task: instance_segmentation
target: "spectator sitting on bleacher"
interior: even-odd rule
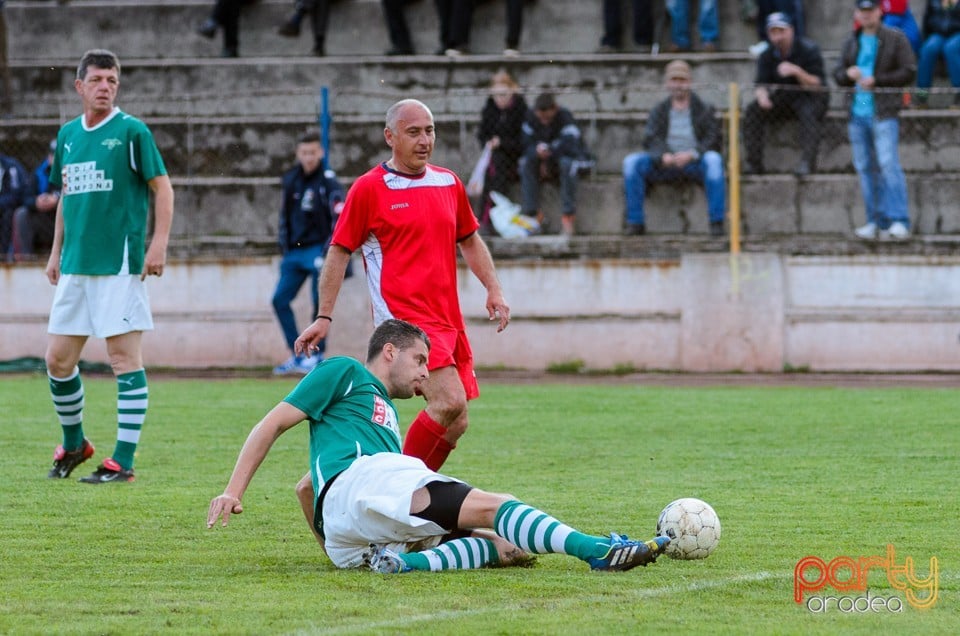
[[[12,260],[13,256],[13,221],[15,210],[22,205],[27,192],[29,182],[26,170],[18,160],[0,153],[0,262]]]
[[[481,119],[477,137],[481,145],[491,149],[491,160],[486,172],[478,217],[482,232],[490,229],[490,209],[493,204],[490,198],[490,192],[495,191],[509,197],[509,185],[518,180],[517,163],[523,151],[522,127],[528,113],[528,107],[517,83],[507,70],[501,68],[493,77],[489,96],[481,112]]]
[[[597,53],[613,53],[622,50],[622,39],[623,25],[622,8],[623,0],[603,0],[603,19],[604,33]],[[632,0],[632,37],[640,52],[650,52],[654,35],[654,22],[652,0]]]
[[[920,31],[909,5],[909,0],[882,0],[881,5],[883,12],[882,23],[886,26],[902,31],[908,39],[915,54],[919,53],[921,42]]]
[[[725,211],[725,187],[723,161],[720,152],[722,138],[720,122],[716,117],[714,108],[699,98],[691,89],[691,68],[684,60],[673,60],[666,66],[665,81],[670,97],[658,103],[650,112],[644,134],[643,145],[646,151],[629,154],[623,161],[623,169],[626,209],[627,235],[641,235],[645,233],[644,201],[647,183],[674,181],[689,179],[705,184],[710,232],[714,236],[722,236]]]
[[[758,42],[749,48],[750,55],[755,58],[768,48],[769,44],[767,37],[766,22],[768,16],[774,13],[783,13],[787,15],[794,26],[795,37],[801,38],[805,36],[804,26],[805,20],[802,0],[757,0],[757,6],[756,29]]]
[[[824,61],[818,46],[810,40],[796,37],[789,17],[782,13],[773,13],[766,19],[767,31],[771,46],[758,57],[755,81],[755,100],[749,104],[744,113],[743,136],[746,158],[744,172],[750,174],[764,173],[763,155],[766,122],[780,125],[786,117],[799,120],[799,140],[802,157],[794,172],[800,177],[814,172],[819,142],[821,122],[827,110],[829,95],[823,88],[825,84]]]
[[[472,20],[473,0],[436,0],[436,6],[440,31],[439,36],[440,44],[436,54],[454,57],[461,56],[469,51],[469,40]]]
[[[690,0],[666,0],[666,10],[670,17],[670,31],[671,43],[667,49],[671,52],[688,51],[692,49],[689,21]],[[705,52],[712,52],[717,50],[717,43],[719,33],[718,0],[699,0],[698,27],[699,33],[700,49]]]
[[[55,139],[49,143],[49,150],[45,158],[34,171],[30,186],[21,206],[16,209],[14,216],[14,252],[17,260],[24,256],[38,255],[41,250],[48,250],[52,245],[55,225],[56,211],[60,195],[60,190],[49,186],[49,179],[52,162],[57,143]]]
[[[256,0],[215,0],[210,16],[197,27],[197,33],[209,39],[214,38],[218,29],[223,28],[223,48],[221,52],[221,57],[234,58],[239,56],[239,19],[242,6],[251,3]]]
[[[411,55],[415,53],[410,32],[404,13],[404,6],[408,0],[381,0],[383,14],[391,46],[385,53],[387,56]]]
[[[867,223],[855,230],[857,237],[873,240],[883,233],[894,239],[906,239],[909,235],[908,203],[906,181],[898,156],[899,131],[898,114],[902,102],[900,92],[882,92],[883,88],[908,86],[913,81],[916,71],[916,61],[908,40],[901,31],[883,26],[879,0],[856,0],[855,18],[860,26],[843,44],[840,60],[834,72],[834,78],[840,86],[856,86],[851,105],[848,129],[854,166],[859,176]]]
[[[951,85],[955,89],[960,89],[960,0],[928,0],[923,20],[923,33],[924,39],[920,49],[918,65],[917,85],[919,89],[918,100],[924,106],[928,99],[927,90],[932,86],[934,73],[938,58],[943,55]],[[953,105],[960,105],[960,91],[955,91]]]
[[[580,129],[569,110],[558,105],[553,94],[547,92],[538,96],[534,103],[533,111],[528,114],[522,129],[524,150],[519,165],[521,184],[521,205],[523,213],[542,221],[543,214],[540,208],[540,181],[559,178],[562,233],[567,236],[574,235],[577,190],[580,163],[586,155]]]
[[[519,48],[522,31],[524,0],[505,0],[506,14],[506,23],[507,27],[505,41],[505,48],[503,52],[505,57],[517,57],[521,54]]]
[[[312,53],[317,56],[325,56],[325,36],[327,29],[331,0],[296,0],[294,12],[278,27],[277,31],[280,36],[295,38],[299,36],[302,20],[310,14],[314,43]]]

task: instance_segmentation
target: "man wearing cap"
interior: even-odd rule
[[[745,110],[743,135],[746,158],[745,172],[749,174],[762,174],[764,170],[763,156],[766,122],[782,123],[785,118],[796,118],[799,123],[799,142],[801,149],[801,160],[793,172],[799,176],[806,176],[815,170],[821,122],[828,106],[828,94],[824,89],[826,82],[823,58],[819,48],[813,41],[796,36],[790,18],[784,12],[769,14],[766,22],[767,34],[771,46],[758,57],[755,81],[755,99]]]
[[[848,130],[854,166],[858,174],[866,212],[866,224],[854,230],[857,237],[873,240],[882,234],[894,239],[906,239],[909,235],[909,223],[906,181],[898,156],[899,130],[898,114],[902,101],[902,92],[893,89],[912,85],[917,71],[916,59],[908,39],[901,31],[883,26],[880,0],[856,0],[854,18],[860,26],[844,43],[833,77],[840,87],[854,87],[850,104]]]
[[[642,235],[646,232],[644,209],[645,188],[648,183],[689,179],[703,184],[706,191],[710,233],[714,236],[722,236],[725,211],[725,186],[721,146],[721,127],[713,107],[700,99],[691,89],[691,67],[684,60],[673,60],[665,68],[665,85],[671,96],[657,104],[650,112],[644,134],[643,145],[646,151],[629,154],[623,161],[623,169],[627,227],[626,235]]]
[[[22,206],[15,211],[13,221],[15,254],[16,258],[37,254],[39,249],[49,249],[53,240],[56,210],[60,195],[60,190],[49,185],[50,172],[54,153],[57,147],[57,142],[54,138],[50,143],[45,158],[35,170]]]

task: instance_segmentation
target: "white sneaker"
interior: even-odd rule
[[[297,373],[298,363],[296,356],[292,356],[273,369],[273,375],[289,375]]]
[[[903,222],[894,222],[888,229],[887,231],[890,237],[895,240],[902,240],[907,239],[910,235],[910,231]]]
[[[514,58],[520,57],[520,52],[518,49],[510,48],[506,48],[503,52],[503,57]]]
[[[319,362],[323,361],[323,357],[319,355],[320,354],[307,357],[302,357],[297,364],[297,371],[305,375],[311,371]]]
[[[878,228],[876,224],[868,221],[868,223],[854,230],[856,236],[862,239],[872,240],[877,238]]]
[[[760,41],[755,44],[748,47],[748,52],[752,58],[757,58],[765,51],[770,47],[767,41]]]

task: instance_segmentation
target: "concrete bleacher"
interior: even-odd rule
[[[343,0],[333,3],[326,58],[311,57],[308,32],[297,41],[278,37],[273,30],[291,8],[289,0],[262,0],[246,10],[241,23],[241,59],[219,59],[219,44],[197,36],[192,30],[209,12],[209,0],[74,0],[63,7],[52,0],[7,2],[11,65],[19,98],[11,118],[0,121],[0,148],[25,148],[24,162],[33,166],[62,121],[77,114],[78,102],[72,88],[75,63],[84,49],[100,45],[117,51],[124,65],[120,105],[149,121],[178,190],[176,237],[268,237],[274,232],[279,175],[290,163],[295,136],[316,120],[318,87],[330,86],[334,122],[330,162],[347,183],[387,154],[382,138],[382,112],[397,98],[408,95],[424,98],[436,112],[439,140],[434,160],[466,176],[476,158],[475,126],[491,71],[505,64],[531,94],[550,88],[576,113],[598,158],[597,172],[581,184],[578,232],[597,235],[618,233],[622,224],[621,159],[639,147],[647,110],[664,95],[659,87],[665,56],[633,53],[594,55],[601,29],[599,5],[571,0],[528,2],[520,59],[502,58],[502,2],[478,2],[472,40],[474,54],[457,61],[431,55],[391,58],[379,55],[388,46],[378,0]],[[846,235],[862,221],[862,204],[846,138],[844,113],[838,107],[829,114],[823,134],[819,174],[800,180],[790,174],[797,155],[794,127],[768,136],[767,175],[742,179],[743,230],[750,235]],[[909,180],[912,213],[917,231],[924,234],[960,233],[960,182],[954,174],[960,166],[960,111],[936,109],[903,113],[901,155]],[[721,52],[687,54],[699,92],[722,109],[728,108],[727,83],[750,86],[754,66],[744,49],[755,40],[753,25],[741,22],[737,0],[721,1]],[[707,232],[702,190],[690,187],[659,186],[650,193],[648,229],[653,234],[699,234]],[[829,68],[847,28],[848,3],[839,0],[808,5],[808,31],[822,43]],[[435,47],[436,23],[432,2],[418,0],[407,9],[419,52],[429,53]]]

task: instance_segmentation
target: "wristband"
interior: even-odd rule
[[[325,319],[330,322],[332,323],[332,317],[331,317],[327,315],[317,315],[316,318],[317,320],[321,319]]]

